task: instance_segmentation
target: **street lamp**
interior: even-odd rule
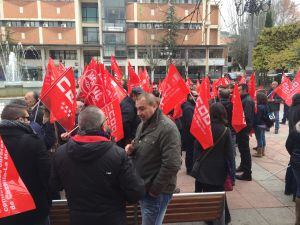
[[[246,74],[251,74],[253,70],[252,54],[254,46],[254,15],[258,15],[262,12],[265,12],[269,10],[271,5],[271,0],[246,0],[244,5],[242,0],[235,0],[235,4],[238,17],[239,16],[241,16],[245,13],[249,13],[250,15],[249,37],[248,44],[248,60],[246,70]]]

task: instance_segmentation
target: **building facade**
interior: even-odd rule
[[[23,47],[31,49],[25,55],[27,64],[33,68],[44,68],[47,62],[48,57],[52,57],[56,62],[61,62],[66,66],[72,66],[77,74],[81,74],[84,67],[93,58],[103,61],[109,68],[110,62],[110,56],[114,55],[125,74],[127,74],[127,64],[129,60],[137,72],[139,67],[156,68],[151,74],[157,78],[165,75],[168,56],[168,50],[162,46],[160,40],[166,35],[165,18],[169,5],[168,0],[44,0],[0,0],[0,23],[2,36],[8,37],[16,43],[22,43]],[[176,17],[180,20],[176,38],[176,52],[172,54],[173,61],[182,74],[189,74],[190,76],[201,75],[208,73],[221,74],[227,58],[227,47],[220,44],[220,34],[219,30],[220,18],[219,8],[214,1],[202,0],[199,8],[195,11],[197,0],[171,0],[175,8]]]

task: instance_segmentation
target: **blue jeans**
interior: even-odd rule
[[[266,146],[265,135],[265,129],[257,126],[254,127],[254,128],[256,140],[257,140],[257,147],[264,147]]]
[[[300,198],[300,170],[298,169],[292,168],[293,172],[296,182],[297,186],[297,190],[296,194],[297,198]]]
[[[279,111],[274,111],[275,119],[275,130],[279,130]]]
[[[142,225],[161,225],[163,221],[166,210],[169,203],[172,197],[172,194],[161,194],[156,198],[153,197],[147,194],[140,202],[141,209],[142,213]]]

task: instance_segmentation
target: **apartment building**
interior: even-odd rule
[[[29,67],[38,68],[40,74],[43,67],[47,62],[49,56],[58,62],[62,62],[66,66],[72,66],[77,74],[81,73],[84,67],[93,57],[102,61],[108,66],[110,65],[110,56],[114,54],[123,71],[127,74],[127,66],[128,59],[136,70],[140,67],[155,65],[154,74],[156,78],[164,76],[169,50],[160,45],[160,41],[166,32],[164,24],[166,11],[170,5],[167,0],[43,0],[0,0],[0,15],[1,35],[8,35],[15,43],[22,43],[23,47],[29,49],[25,55]],[[212,0],[202,0],[198,12],[190,15],[199,0],[173,0],[171,4],[175,7],[176,17],[181,20],[178,29],[176,41],[177,45],[175,54],[172,55],[173,61],[183,75],[187,72],[190,76],[203,75],[209,72],[219,74],[226,63],[227,53],[227,47],[220,44],[220,34],[219,30],[220,16],[218,5]],[[157,52],[149,58],[149,50]]]

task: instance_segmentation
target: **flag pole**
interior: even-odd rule
[[[36,106],[37,108],[37,109],[35,113],[34,122],[36,122],[37,115],[39,108],[41,100],[40,102],[40,100],[34,105],[33,110]]]
[[[66,134],[69,135],[74,131],[79,128],[78,124],[76,127]]]

